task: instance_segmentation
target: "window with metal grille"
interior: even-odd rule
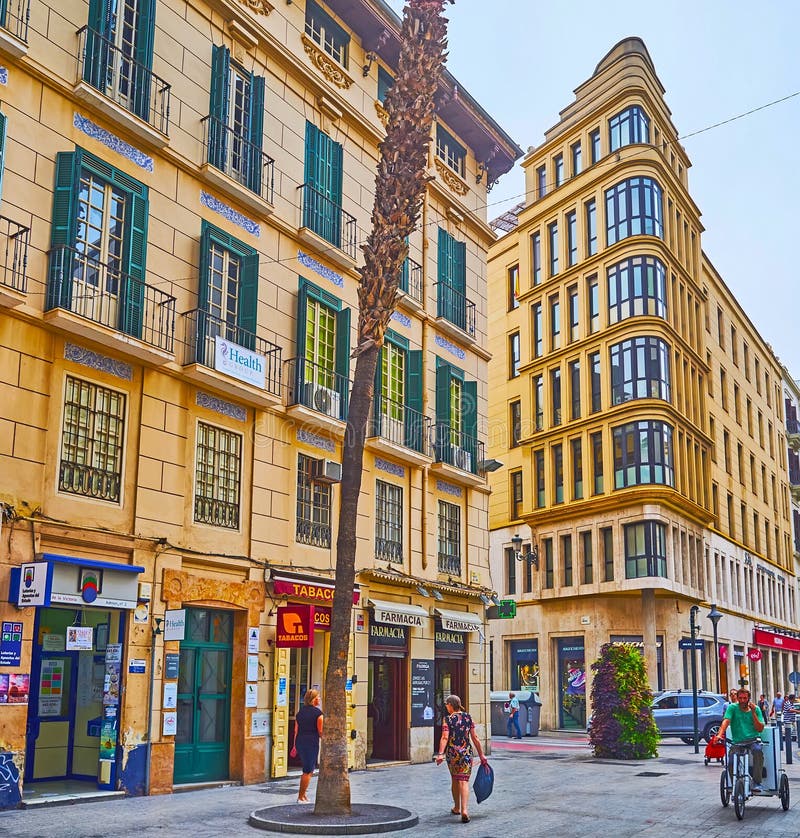
[[[122,393],[68,376],[66,380],[59,472],[59,491],[115,502],[120,502],[126,398]]]
[[[338,63],[347,69],[350,36],[335,20],[313,0],[306,1],[305,33]]]
[[[240,434],[200,422],[197,431],[195,493],[193,521],[233,529],[239,527],[242,449],[242,438]]]
[[[438,572],[460,575],[461,571],[461,549],[460,506],[440,500],[438,504]]]
[[[376,484],[375,511],[375,559],[403,563],[403,491],[401,487],[377,479]]]
[[[331,545],[331,484],[315,481],[319,467],[319,460],[300,454],[298,454],[297,483],[296,542],[329,549]]]

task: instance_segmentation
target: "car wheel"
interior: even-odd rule
[[[714,723],[707,725],[702,734],[702,737],[707,743],[710,742],[711,738],[716,735],[719,731],[721,723]]]

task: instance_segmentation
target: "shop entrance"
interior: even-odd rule
[[[442,721],[446,714],[445,699],[450,695],[458,695],[469,713],[470,709],[466,704],[465,683],[465,659],[443,658],[436,657],[435,662],[435,722],[434,729],[433,750],[437,749],[441,738],[442,726]]]
[[[119,612],[88,608],[61,608],[44,607],[37,609],[32,653],[24,782],[82,780],[106,787],[112,783],[116,749],[116,725],[120,684],[119,645],[109,646],[109,636],[117,639],[119,632]],[[24,700],[22,695],[13,695],[9,690],[8,702]],[[28,684],[16,685],[16,691],[27,691]]]
[[[402,760],[408,758],[408,725],[406,709],[408,691],[406,684],[406,667],[405,658],[389,656],[379,656],[371,655],[369,659],[368,718],[371,722],[372,739],[371,758],[375,760]]]
[[[557,638],[558,683],[559,689],[559,729],[586,730],[586,689],[585,650],[583,637]]]
[[[198,608],[186,608],[185,638],[181,643],[177,706],[177,725],[175,739],[174,784],[203,782],[227,779],[229,775],[230,700],[233,629],[233,616],[232,612]]]

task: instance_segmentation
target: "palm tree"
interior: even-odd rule
[[[356,527],[366,427],[373,398],[375,370],[388,322],[396,303],[402,267],[408,251],[406,237],[414,230],[420,215],[427,180],[426,169],[438,85],[445,58],[447,26],[442,7],[452,0],[408,0],[403,13],[398,73],[383,103],[389,116],[386,137],[380,144],[371,232],[364,247],[365,263],[360,271],[358,341],[343,454],[340,510],[336,552],[336,581],[331,620],[329,661],[325,678],[325,716],[323,756],[321,760],[315,809],[315,814],[350,814],[351,808],[347,759],[346,700],[346,679],[352,611],[352,594],[355,578]]]

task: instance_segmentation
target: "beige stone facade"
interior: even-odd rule
[[[31,703],[2,706],[2,747],[24,780],[76,777],[133,793],[168,792],[178,783],[223,779],[251,782],[287,772],[295,711],[306,688],[325,680],[325,606],[318,607],[314,649],[276,649],[276,625],[284,605],[331,604],[338,497],[336,465],[341,461],[361,244],[369,228],[375,169],[386,116],[380,101],[396,65],[400,22],[383,2],[273,3],[230,0],[125,2],[128,17],[103,16],[107,3],[31,3],[29,24],[10,13],[0,33],[5,139],[2,196],[4,271],[0,279],[0,511],[0,568],[4,585],[20,565],[35,563],[52,578],[64,574],[76,590],[44,607],[3,607],[2,619],[22,626],[21,658],[2,672],[31,674]],[[488,662],[480,594],[490,589],[484,442],[488,393],[487,190],[521,153],[516,145],[448,73],[430,155],[431,181],[409,255],[368,441],[360,516],[352,658],[351,765],[362,768],[372,758],[427,760],[434,745],[433,720],[414,715],[439,692],[462,689],[484,736]],[[401,647],[369,642],[374,600],[414,611]],[[92,646],[81,651],[57,648],[65,625],[92,626]],[[80,732],[67,709],[70,689],[99,723]],[[412,693],[412,664],[431,661],[429,697]],[[42,678],[54,668],[72,683],[48,703]],[[376,753],[375,726],[391,737],[391,753]],[[184,640],[164,638],[174,627],[185,610]],[[80,739],[85,768],[77,771],[75,735]],[[106,677],[121,684],[115,704]],[[109,597],[117,580],[128,599]]]
[[[593,663],[603,643],[625,640],[642,644],[652,688],[689,688],[690,653],[679,649],[679,640],[690,637],[691,608],[697,604],[699,687],[717,690],[715,656],[719,654],[720,688],[737,684],[749,650],[758,646],[763,655],[748,674],[755,689],[786,691],[799,659],[789,635],[798,620],[789,520],[779,364],[702,251],[700,213],[688,188],[689,159],[681,145],[651,59],[642,41],[631,37],[613,47],[537,147],[525,156],[526,201],[501,223],[505,233],[490,250],[490,386],[497,399],[490,404],[489,454],[505,465],[492,475],[490,510],[492,573],[501,597],[516,600],[516,618],[491,620],[494,689],[538,687],[545,728],[584,728]],[[713,602],[722,613],[716,651],[708,610]]]

